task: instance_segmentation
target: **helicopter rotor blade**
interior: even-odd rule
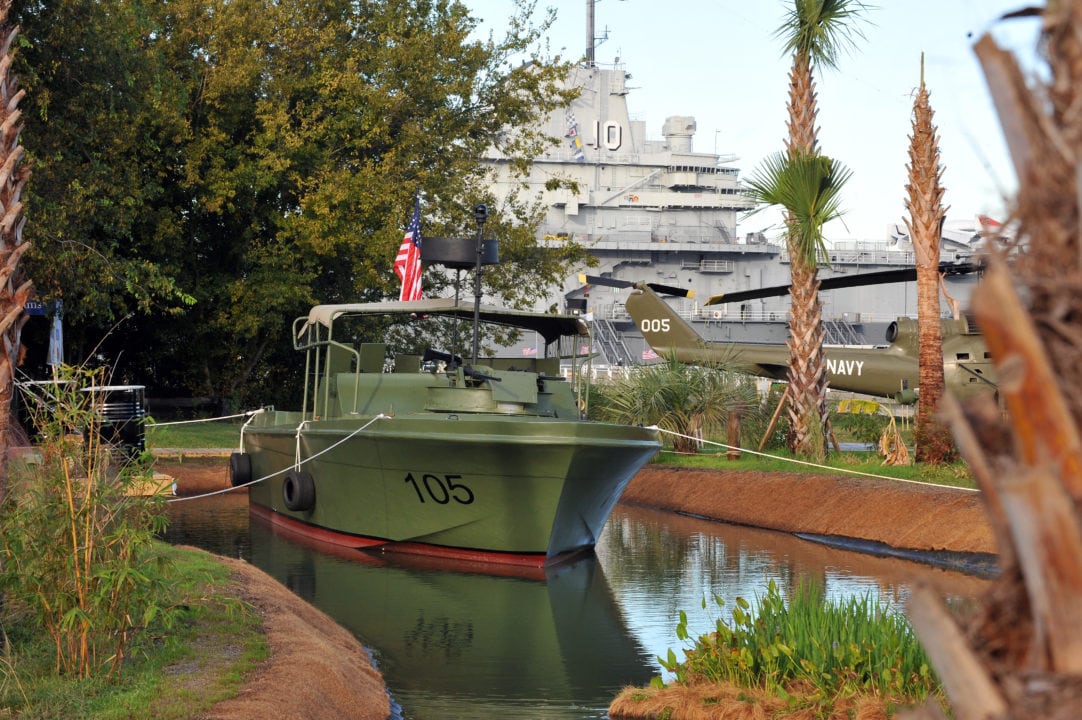
[[[916,279],[916,267],[908,267],[899,269],[828,278],[820,281],[820,290],[825,290],[912,281]],[[769,297],[776,297],[789,294],[789,285],[785,285],[713,295],[703,305],[715,305]],[[941,262],[939,266],[939,273],[949,275],[959,275],[982,271],[983,263],[970,262],[962,263]]]
[[[603,277],[579,274],[579,283],[586,284],[619,288],[627,288],[634,287],[636,283],[629,281]],[[693,298],[695,294],[694,290],[656,283],[646,282],[645,285],[658,293],[679,297]]]
[[[621,288],[626,288],[633,287],[634,283],[630,281],[616,279],[599,276],[593,276],[579,273],[578,278],[580,284],[587,285],[585,284]]]

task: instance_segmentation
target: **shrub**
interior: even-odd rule
[[[753,418],[759,410],[754,381],[746,375],[717,367],[686,365],[671,359],[657,364],[633,368],[627,377],[591,386],[590,417],[611,422],[630,424],[656,425],[672,434],[675,451],[695,453],[702,438],[722,433],[730,412],[736,412],[743,418]]]
[[[125,654],[137,634],[151,624],[168,626],[175,614],[154,600],[162,576],[145,572],[148,563],[158,562],[151,540],[165,527],[160,495],[140,495],[152,474],[146,457],[127,458],[101,437],[102,394],[80,392],[81,387],[103,384],[100,372],[68,369],[65,377],[47,389],[30,409],[41,437],[40,462],[12,468],[12,484],[2,510],[5,520],[0,531],[0,550],[3,556],[2,580],[8,604],[34,617],[55,645],[57,672],[85,678],[105,673],[108,677],[120,671]]]

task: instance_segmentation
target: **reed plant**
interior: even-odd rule
[[[154,564],[164,562],[153,539],[166,525],[161,496],[143,493],[152,476],[149,455],[131,457],[102,436],[102,394],[83,392],[81,388],[104,384],[101,371],[65,368],[55,383],[38,388],[28,407],[39,436],[35,459],[11,467],[12,482],[2,510],[5,521],[0,529],[0,550],[3,556],[2,585],[5,591],[5,615],[25,614],[47,633],[55,649],[55,672],[80,678],[118,675],[134,639],[149,627],[168,627],[176,618],[176,610],[158,602],[165,577]]]
[[[724,683],[772,692],[795,707],[830,708],[840,697],[877,696],[888,704],[910,704],[940,693],[940,686],[904,613],[885,608],[871,593],[837,602],[828,601],[818,586],[807,582],[797,585],[787,604],[775,581],[770,580],[766,594],[756,598],[753,604],[738,596],[727,620],[719,618],[714,631],[696,638],[681,662],[671,648],[661,663],[679,684]],[[686,613],[681,610],[676,632],[679,639],[689,641]],[[715,595],[719,608],[726,601]]]

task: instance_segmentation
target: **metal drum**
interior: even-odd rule
[[[145,386],[139,385],[125,386],[96,386],[85,388],[81,392],[95,393],[94,406],[100,408],[101,416],[100,434],[103,441],[108,442],[116,447],[129,457],[134,457],[145,450],[145,423],[146,413]]]

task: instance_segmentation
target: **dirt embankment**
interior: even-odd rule
[[[624,503],[654,507],[722,521],[787,532],[832,535],[876,541],[901,549],[994,553],[993,539],[977,492],[847,476],[711,471],[649,466],[636,476],[621,499]],[[246,598],[254,602],[262,615],[272,653],[236,698],[220,703],[204,716],[208,720],[254,720],[271,717],[319,720],[330,717],[382,720],[389,715],[389,700],[383,681],[364,647],[347,631],[261,571],[241,561],[223,558],[241,579]],[[158,471],[176,478],[179,494],[199,494],[228,486],[225,459],[219,463],[205,460],[180,463],[158,462]]]
[[[881,542],[894,548],[914,550],[944,550],[965,553],[995,553],[994,540],[979,493],[969,490],[847,475],[826,475],[783,472],[733,472],[650,466],[637,473],[620,502],[692,514],[715,520],[793,533],[836,536]]]
[[[390,714],[390,702],[383,677],[374,667],[366,650],[355,637],[326,614],[300,599],[270,576],[244,561],[222,557],[220,561],[228,566],[240,580],[244,600],[252,604],[261,615],[270,648],[270,657],[247,682],[238,696],[217,704],[199,720],[265,720],[269,718],[287,718],[299,720],[324,720],[328,718],[349,718],[357,720],[385,720]]]

